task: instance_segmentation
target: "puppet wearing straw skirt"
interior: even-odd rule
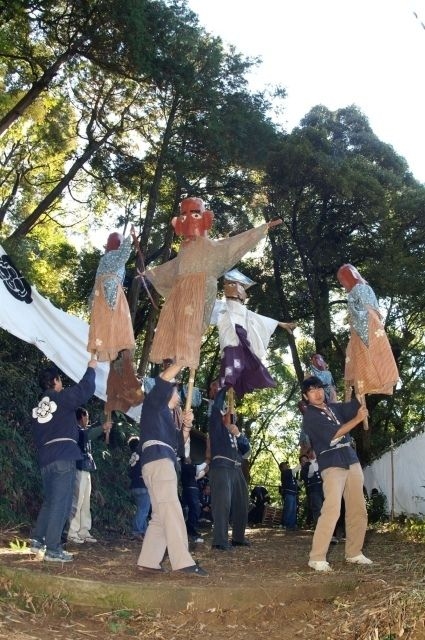
[[[125,272],[125,265],[130,255],[132,239],[130,235],[123,240],[121,233],[113,232],[108,238],[105,253],[100,260],[98,267],[94,286],[91,296],[91,315],[87,350],[100,361],[112,361],[116,359],[120,351],[127,349],[132,350],[136,347],[129,308],[122,284]]]
[[[281,221],[267,223],[229,238],[214,240],[207,237],[207,231],[212,227],[213,213],[205,210],[203,201],[198,198],[186,198],[180,205],[180,216],[172,220],[176,234],[185,236],[177,257],[162,265],[146,271],[146,276],[165,300],[159,318],[150,355],[150,362],[160,363],[165,359],[171,359],[176,363],[194,369],[198,368],[202,335],[209,323],[217,292],[217,279],[241,259],[243,255],[252,249],[266,236],[268,228]]]
[[[347,299],[350,327],[350,338],[346,352],[345,378],[346,386],[354,387],[355,394],[382,394],[391,395],[399,377],[397,366],[382,322],[376,297],[372,289],[351,264],[345,264],[338,270],[337,277],[339,281],[348,293]]]

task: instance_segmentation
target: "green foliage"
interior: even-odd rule
[[[0,467],[2,471],[0,478],[0,523],[5,524],[29,523],[34,517],[37,509],[37,500],[33,497],[39,495],[41,486],[29,424],[30,412],[38,392],[36,380],[40,361],[39,352],[32,346],[20,341],[0,330],[0,348],[2,363],[0,370],[0,439],[2,443],[0,450]]]
[[[425,521],[423,517],[416,517],[401,515],[395,521],[386,526],[391,530],[396,531],[400,531],[410,539],[419,542],[425,542]]]
[[[106,446],[104,440],[100,439],[92,443],[93,455],[96,462],[97,470],[92,473],[92,493],[91,506],[94,529],[101,532],[122,533],[129,533],[131,529],[131,520],[134,508],[129,488],[130,484],[128,476],[128,463],[130,456],[130,451],[127,446],[127,442],[130,435],[138,434],[138,428],[127,421],[124,416],[120,415],[114,419],[114,424],[110,437],[110,445]]]
[[[9,542],[9,546],[12,551],[16,553],[25,552],[29,551],[28,550],[27,542],[23,540],[19,540],[17,537],[14,541]]]

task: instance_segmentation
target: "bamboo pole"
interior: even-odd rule
[[[105,415],[106,415],[106,419],[105,423],[108,424],[110,424],[112,427],[112,416],[111,411],[107,411]],[[105,431],[105,443],[108,447],[109,444],[110,432],[110,427],[109,429]]]
[[[186,399],[185,407],[185,411],[191,410],[193,391],[195,378],[196,369],[194,368],[190,368],[189,374],[188,389]]]
[[[362,380],[357,382],[358,399],[362,406],[366,408],[366,404],[365,395],[363,391],[364,387]],[[363,428],[365,431],[369,430],[368,417],[366,416],[363,420]]]

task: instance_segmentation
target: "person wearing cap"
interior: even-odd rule
[[[363,472],[349,434],[367,415],[367,410],[356,398],[344,403],[326,403],[323,382],[316,376],[309,376],[301,384],[303,398],[307,403],[303,417],[302,429],[309,439],[311,445],[316,453],[319,467],[323,482],[324,501],[314,534],[308,565],[318,571],[332,571],[326,558],[336,524],[340,514],[341,500],[344,497],[346,512],[346,533],[345,558],[348,563],[363,565],[372,564],[372,561],[363,555],[362,551],[367,525],[367,514],[363,490]]]

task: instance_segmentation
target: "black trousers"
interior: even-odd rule
[[[244,539],[248,516],[249,500],[247,483],[240,467],[229,463],[229,466],[211,466],[209,473],[211,492],[211,504],[214,527],[213,528],[213,545],[228,545],[229,521],[232,525],[232,540],[241,543]]]

